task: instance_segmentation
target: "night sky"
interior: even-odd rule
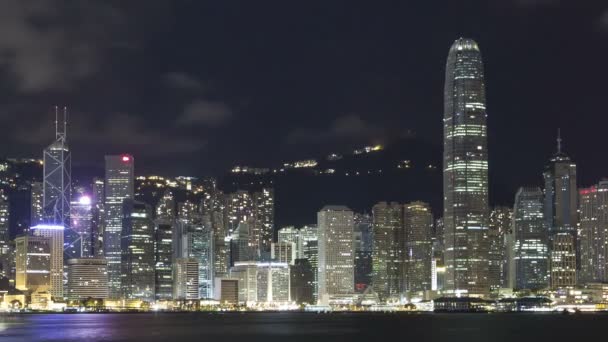
[[[608,5],[607,1],[512,0],[490,1],[275,1],[31,1],[9,0],[0,2],[0,119],[4,134],[0,135],[0,155],[41,157],[43,148],[53,139],[54,104],[70,107],[69,139],[74,167],[102,167],[104,154],[128,152],[136,157],[136,173],[197,176],[218,174],[235,164],[265,166],[298,158],[313,157],[370,143],[389,143],[411,130],[421,140],[442,146],[443,88],[445,61],[451,43],[462,35],[478,41],[485,64],[489,132],[490,176],[494,181],[514,190],[524,184],[540,185],[542,168],[555,149],[556,128],[561,127],[565,150],[579,165],[580,184],[587,186],[608,174],[608,159],[604,150],[607,123],[608,35]]]

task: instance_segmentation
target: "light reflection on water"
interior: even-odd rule
[[[461,341],[472,342],[505,341],[516,342],[549,340],[553,342],[585,340],[586,334],[603,333],[608,315],[591,315],[567,316],[551,314],[447,314],[347,314],[275,313],[237,313],[215,314],[204,313],[178,314],[149,313],[145,314],[50,314],[8,315],[0,316],[0,342],[25,341],[141,341],[152,342],[157,341],[180,342],[199,341],[280,342],[323,342],[328,341],[371,342],[384,340],[388,342],[413,342],[432,341],[455,342]]]

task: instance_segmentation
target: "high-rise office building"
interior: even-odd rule
[[[562,152],[560,135],[558,133],[557,146],[557,153],[552,157],[543,174],[545,187],[544,218],[549,231],[550,249],[550,284],[553,289],[575,287],[577,279],[577,259],[576,248],[578,218],[577,213],[578,207],[577,203],[578,197],[576,174],[576,166],[566,154]]]
[[[30,228],[34,235],[49,238],[50,254],[50,275],[49,273],[50,284],[49,293],[57,300],[62,300],[64,295],[63,277],[64,257],[64,225],[39,224]]]
[[[259,247],[253,247],[259,250],[256,254],[260,256],[260,258],[266,258],[270,254],[271,244],[273,240],[274,226],[274,190],[271,188],[264,188],[260,191],[252,194],[254,210],[254,226],[252,230],[252,244]]]
[[[92,255],[97,256],[104,256],[103,249],[104,224],[105,198],[104,192],[105,184],[104,179],[94,178],[92,184],[92,197],[91,218],[91,222],[92,244],[91,242]]]
[[[446,270],[445,289],[448,294],[456,295],[485,296],[489,294],[488,273],[488,256],[489,246],[487,236],[489,221],[488,194],[488,162],[485,89],[483,66],[480,50],[476,42],[470,39],[460,38],[454,42],[449,51],[446,68],[444,95],[444,158],[443,162],[444,210],[443,220],[445,228],[445,258]]]
[[[93,256],[93,220],[92,211],[93,205],[91,196],[84,192],[78,192],[75,197],[76,197],[71,203],[71,228],[70,230],[74,237],[65,241],[70,241],[70,245],[65,246],[64,248],[66,256],[70,258],[80,258]]]
[[[323,304],[327,304],[333,295],[337,295],[350,294],[354,293],[354,258],[353,237],[354,223],[353,212],[348,208],[344,206],[326,206],[317,213],[318,239],[318,301]]]
[[[497,206],[490,213],[490,224],[488,232],[488,236],[490,244],[489,255],[489,282],[491,291],[496,291],[503,287],[506,287],[506,280],[508,276],[507,261],[506,250],[507,252],[506,241],[506,237],[511,233],[512,219],[512,209],[508,207]]]
[[[314,297],[314,275],[312,265],[308,259],[296,259],[290,269],[290,293],[291,299],[298,304],[315,304]]]
[[[422,202],[413,202],[404,205],[403,215],[404,235],[403,241],[404,259],[404,290],[412,292],[432,290],[432,239],[433,217],[429,204]]]
[[[580,233],[579,237],[580,245],[580,268],[579,281],[583,284],[594,282],[608,282],[608,181],[604,180],[591,187],[579,190],[579,203]]]
[[[15,287],[17,290],[31,292],[46,292],[50,291],[51,284],[50,280],[51,258],[51,243],[49,238],[41,236],[22,235],[24,236],[19,236],[15,239],[16,249],[16,255],[15,260],[16,272]]]
[[[200,299],[199,290],[199,266],[198,261],[194,258],[176,258],[173,267],[173,277],[174,281],[173,290],[173,299],[178,300],[196,300]]]
[[[373,254],[372,252],[373,273],[372,282],[374,290],[382,301],[392,298],[396,298],[401,294],[402,286],[403,246],[400,242],[403,240],[403,208],[399,203],[393,202],[389,203],[381,202],[372,207],[373,225]]]
[[[517,192],[513,211],[512,242],[506,245],[509,262],[509,287],[516,289],[538,290],[548,287],[548,263],[549,259],[548,248],[548,236],[544,218],[543,192],[538,188],[530,187],[522,187]]]
[[[125,299],[138,299],[149,302],[154,301],[155,282],[154,227],[154,223],[152,217],[152,211],[149,205],[130,199],[126,199],[123,203],[123,208],[122,212],[124,216],[122,225],[121,248],[122,252],[121,261],[121,282],[122,294]]]
[[[71,176],[71,156],[67,141],[67,110],[64,106],[62,125],[59,122],[59,112],[56,106],[56,122],[55,120],[56,132],[55,141],[44,150],[43,157],[43,224],[63,225],[68,230],[70,227]],[[69,244],[72,241],[65,241]]]
[[[174,244],[175,224],[175,204],[172,192],[168,188],[160,200],[156,207],[154,248],[155,262],[155,298],[158,300],[168,300],[172,299],[174,295],[173,286],[173,263],[174,253],[173,248]]]
[[[373,249],[373,220],[371,215],[365,214],[355,214],[354,220],[355,222],[354,240],[355,258],[355,288],[357,292],[364,292],[368,287],[372,285],[373,271],[372,257]]]
[[[213,243],[214,239],[212,223],[209,216],[205,215],[201,215],[190,224],[187,231],[188,257],[196,260],[198,267],[198,280],[199,298],[212,298],[214,291],[214,247]]]
[[[105,197],[103,223],[103,251],[108,263],[108,267],[110,294],[110,298],[119,298],[121,294],[121,234],[123,226],[123,201],[126,199],[134,199],[134,160],[132,155],[111,155],[105,157],[105,182],[104,193]]]
[[[290,296],[290,269],[288,263],[272,262],[257,262],[257,302],[274,303],[288,303],[291,301]]]
[[[308,259],[311,265],[313,272],[313,296],[317,301],[318,295],[318,229],[316,225],[307,225],[299,229],[300,234],[301,248],[301,252],[302,258]]]
[[[31,226],[43,223],[43,183],[39,182],[31,182],[31,196],[30,219],[30,224]]]
[[[89,298],[100,299],[104,299],[108,298],[108,284],[107,261],[102,257],[89,257],[85,258],[76,258],[68,260],[68,292],[67,297],[71,300],[84,300]]]
[[[0,189],[0,279],[5,278],[9,278],[11,273],[12,257],[12,252],[10,242],[9,220],[10,218],[9,205],[8,198],[3,189]]]
[[[295,228],[294,226],[287,226],[289,227],[284,227],[277,231],[277,242],[282,243],[293,243],[295,250],[296,258],[302,258],[302,251],[300,234],[300,230]]]
[[[276,243],[272,243],[271,252],[271,257],[272,261],[290,264],[288,265],[293,265],[294,260],[296,259],[296,251],[295,244],[291,242],[278,242]]]

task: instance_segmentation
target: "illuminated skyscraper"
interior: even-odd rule
[[[402,288],[403,247],[400,243],[403,239],[403,206],[395,202],[388,203],[384,202],[380,202],[372,207],[373,227],[373,247],[372,258],[373,268],[372,285],[374,290],[383,301],[392,297],[396,298],[400,295]]]
[[[543,192],[538,188],[521,187],[516,194],[513,215],[513,242],[507,251],[510,257],[509,287],[516,289],[523,289],[536,290],[546,288],[548,284],[548,263],[549,259],[548,248],[548,236],[544,218],[543,199]]]
[[[550,286],[555,289],[575,286],[577,279],[577,257],[576,253],[577,227],[578,220],[577,213],[578,208],[577,204],[578,196],[576,174],[576,166],[561,149],[561,138],[558,133],[557,146],[557,153],[552,157],[543,174],[545,183],[544,193],[545,197],[544,208],[544,218],[549,231],[550,249]]]
[[[354,256],[353,239],[354,223],[353,212],[348,208],[344,206],[326,206],[317,214],[318,232],[318,301],[322,304],[328,304],[330,298],[334,295],[354,294]]]
[[[24,235],[15,238],[16,248],[16,280],[15,285],[16,289],[23,291],[36,292],[45,292],[49,291],[51,286],[50,281],[51,247],[49,238],[41,236],[34,236]]]
[[[98,178],[94,178],[92,185],[92,196],[91,219],[91,225],[92,241],[91,245],[92,251],[92,255],[97,256],[104,256],[103,250],[104,221],[104,210],[105,212],[104,203],[105,199],[104,192],[105,183],[103,179]]]
[[[63,300],[64,291],[63,282],[64,250],[64,226],[60,224],[56,225],[46,224],[40,224],[29,228],[34,235],[44,237],[49,239],[50,253],[50,275],[49,273],[50,285],[49,292],[57,300]]]
[[[355,214],[354,220],[355,220],[354,244],[355,254],[355,287],[358,292],[364,292],[368,287],[372,285],[373,271],[372,255],[373,251],[373,220],[371,215],[365,214]]]
[[[188,257],[196,260],[198,267],[198,282],[199,298],[204,298],[208,299],[213,297],[214,289],[214,266],[213,262],[214,258],[214,247],[213,242],[214,240],[212,224],[208,215],[199,215],[192,224],[188,226],[187,239],[188,243]]]
[[[176,233],[175,224],[175,202],[171,191],[167,189],[162,197],[156,207],[155,230],[154,252],[155,256],[155,298],[158,300],[169,300],[173,298],[173,260],[174,256],[173,245],[174,234]]]
[[[422,202],[414,202],[404,205],[404,236],[402,249],[404,250],[404,290],[414,292],[431,290],[432,284],[432,239],[433,217],[429,204]]]
[[[123,203],[123,228],[121,238],[121,248],[122,252],[121,263],[121,285],[123,297],[127,299],[140,299],[149,302],[154,301],[155,281],[155,273],[154,268],[155,264],[154,245],[154,223],[151,216],[152,214],[150,206],[142,202],[135,201],[131,199],[126,199]]]
[[[582,284],[593,282],[608,282],[608,181],[603,180],[596,185],[579,191],[580,219],[580,259],[581,261],[579,279]]]
[[[5,195],[4,190],[0,189],[0,278],[4,277],[9,278],[10,274],[10,270],[12,262],[12,256],[10,243],[9,220],[9,206],[8,197]]]
[[[252,243],[257,246],[258,251],[255,253],[261,257],[266,257],[270,254],[271,244],[273,240],[274,222],[274,190],[271,188],[265,188],[260,191],[252,194],[254,210],[254,226],[252,230]]]
[[[126,199],[133,199],[134,191],[134,160],[132,156],[128,155],[113,155],[105,157],[105,199],[103,225],[104,230],[103,239],[103,245],[104,253],[108,262],[108,267],[110,294],[110,298],[118,298],[121,293],[121,234],[123,226],[123,201]]]
[[[63,109],[63,126],[60,125],[58,119],[58,109],[56,106],[56,134],[55,141],[44,150],[44,160],[43,207],[43,218],[45,223],[52,224],[62,225],[68,229],[70,225],[69,219],[70,211],[71,189],[71,158],[69,149],[67,143],[67,108]]]
[[[487,235],[489,223],[488,194],[488,163],[485,90],[483,66],[480,50],[476,42],[470,39],[459,38],[451,47],[447,58],[444,94],[444,159],[443,163],[445,246],[445,258],[446,270],[445,289],[447,293],[455,295],[485,296],[489,293],[488,272],[488,257],[489,245]]]
[[[64,247],[66,256],[70,258],[80,258],[93,256],[93,252],[92,209],[92,200],[91,196],[83,192],[79,192],[74,196],[76,197],[71,203],[71,231],[73,238],[69,240],[71,244]]]
[[[488,233],[488,237],[490,241],[489,260],[489,278],[490,290],[495,291],[507,286],[506,281],[508,276],[507,259],[506,253],[507,249],[506,242],[506,238],[511,231],[512,223],[512,209],[507,207],[499,207],[493,209],[490,214],[490,226]]]
[[[32,182],[31,187],[31,199],[30,224],[31,226],[43,223],[43,184],[40,182]]]

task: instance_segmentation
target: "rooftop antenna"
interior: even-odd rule
[[[562,141],[561,136],[561,130],[562,129],[558,128],[557,137],[557,153],[560,154],[561,154]]]

